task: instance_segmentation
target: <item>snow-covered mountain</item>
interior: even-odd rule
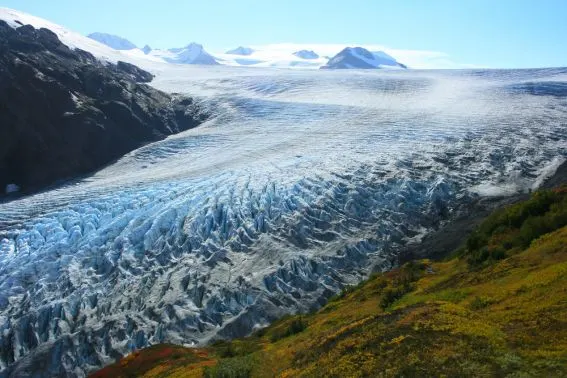
[[[323,69],[366,69],[389,68],[407,68],[406,66],[398,62],[391,56],[382,51],[373,52],[361,47],[347,47],[329,60],[327,64],[321,67]]]
[[[10,111],[0,111],[0,123],[3,135],[0,142],[0,188],[17,187],[27,193],[49,185],[58,180],[91,172],[145,143],[156,141],[172,134],[198,125],[193,114],[189,114],[187,106],[191,99],[181,99],[156,90],[145,84],[153,80],[153,75],[131,64],[119,62],[115,65],[98,60],[90,54],[81,50],[72,50],[60,42],[56,35],[47,29],[36,29],[29,25],[14,28],[0,19],[0,42],[2,49],[0,56],[0,106]],[[34,48],[25,47],[33,44]]]
[[[152,71],[155,63],[165,63],[211,65],[219,64],[233,66],[315,69],[328,65],[327,56],[334,53],[338,50],[322,51],[318,53],[311,47],[298,49],[296,44],[280,44],[264,46],[239,47],[224,53],[208,53],[201,44],[193,43],[181,48],[163,49],[152,49],[147,45],[142,49],[137,48],[130,42],[120,37],[102,33],[91,34],[89,38],[46,20],[15,10],[0,7],[0,19],[6,20],[9,24],[18,25],[30,24],[38,29],[42,27],[52,30],[64,44],[73,49],[78,48],[89,52],[99,59],[115,63],[119,61],[124,61]],[[374,64],[383,67],[404,67],[392,57],[382,52],[376,52],[374,56]]]
[[[365,48],[359,47],[349,47],[345,48],[332,58],[330,60],[326,54],[332,55],[338,50],[326,52],[325,50],[325,55],[319,54],[315,51],[311,49],[304,49],[298,50],[294,49],[295,45],[289,44],[282,44],[280,45],[260,46],[244,50],[241,47],[223,54],[212,54],[220,64],[235,66],[290,68],[314,69],[323,68],[394,68],[401,69],[408,68],[403,64],[399,63],[394,57],[382,51],[371,52]]]
[[[240,46],[236,48],[228,51],[227,50],[226,54],[237,55],[248,56],[250,55],[255,51],[252,49],[253,48]]]
[[[293,68],[316,69],[325,64],[326,60],[320,57],[312,51],[304,50],[303,52],[295,49],[293,45],[275,45],[271,46],[255,46],[244,52],[250,53],[245,55],[233,53],[239,49],[237,49],[224,53],[214,55],[221,64],[233,66],[264,67],[279,68]]]
[[[31,24],[35,28],[45,28],[50,30],[55,33],[61,42],[72,49],[80,49],[90,53],[100,60],[115,63],[122,61],[133,64],[143,68],[148,69],[155,63],[163,63],[163,60],[144,54],[141,49],[123,50],[117,50],[88,37],[72,31],[64,27],[44,19],[19,11],[7,8],[0,8],[0,20],[3,20],[13,27]]]
[[[158,57],[169,63],[184,64],[214,65],[219,64],[215,58],[205,50],[201,44],[191,43],[186,46],[181,48],[174,48],[167,50],[150,50],[147,55],[151,56]]]
[[[116,50],[129,50],[137,48],[135,44],[124,38],[115,35],[104,33],[96,32],[88,35],[88,37],[106,45]]]
[[[0,19],[6,20],[9,24],[18,25],[30,24],[37,28],[44,27],[53,31],[63,43],[73,49],[78,48],[89,52],[99,59],[115,63],[121,60],[151,71],[155,68],[155,63],[165,63],[211,65],[219,64],[233,66],[315,69],[323,68],[341,68],[341,63],[336,62],[335,58],[352,48],[348,48],[342,51],[330,61],[327,57],[336,53],[342,46],[334,45],[321,51],[317,50],[319,45],[310,45],[278,44],[263,46],[240,47],[223,53],[207,52],[201,44],[193,43],[181,48],[165,49],[153,49],[146,45],[143,49],[137,48],[129,41],[121,37],[103,33],[94,33],[87,37],[79,34],[46,20],[15,10],[0,7]],[[369,51],[360,47],[341,59],[344,66],[344,59],[352,62],[351,66],[358,68],[387,68],[407,68],[402,64],[398,63],[395,58],[381,51],[371,53],[373,58],[364,58],[365,53],[359,53],[357,49]]]
[[[293,53],[293,55],[303,59],[318,59],[319,57],[319,55],[313,51],[311,50],[301,50]]]

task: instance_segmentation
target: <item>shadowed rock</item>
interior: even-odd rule
[[[36,29],[29,25],[15,29],[0,20],[0,189],[16,184],[24,193],[40,189],[57,181],[96,170],[134,149],[142,145],[199,125],[207,117],[190,101],[182,101],[145,84],[153,79],[151,74],[129,63],[119,62],[115,65],[98,61],[90,53],[78,49],[72,50],[62,43],[54,33],[47,29]]]

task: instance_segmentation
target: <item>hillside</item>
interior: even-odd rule
[[[333,299],[317,313],[287,317],[248,338],[227,342],[218,342],[209,348],[191,349],[168,345],[158,345],[136,353],[96,373],[92,377],[119,376],[169,377],[204,376],[214,377],[319,376],[566,376],[567,367],[567,185],[556,189],[537,192],[528,200],[496,211],[479,226],[452,258],[436,262],[428,260],[412,261],[393,271],[375,276]]]
[[[13,27],[0,19],[0,80],[3,84],[0,89],[0,122],[3,126],[0,139],[0,188],[19,188],[25,193],[43,188],[55,182],[91,172],[142,145],[197,126],[207,118],[189,98],[178,98],[145,84],[153,80],[153,75],[131,64],[120,61],[116,64],[103,64],[88,52],[78,49],[71,49],[60,41],[56,34],[46,28],[36,29],[30,25]]]

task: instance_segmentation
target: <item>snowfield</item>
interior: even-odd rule
[[[123,61],[140,65],[163,62],[163,60],[155,57],[147,56],[139,49],[125,50],[115,50],[99,42],[44,19],[15,10],[7,8],[0,7],[0,19],[6,22],[11,26],[15,28],[25,25],[31,25],[37,28],[45,28],[54,32],[64,44],[73,49],[78,48],[87,51],[102,60],[115,63],[119,61]]]
[[[207,67],[171,65],[143,60],[143,66],[158,75],[152,84],[161,90],[192,95],[215,116],[202,126],[139,149],[93,175],[36,195],[0,204],[0,368],[16,376],[43,361],[42,375],[63,371],[78,376],[113,361],[119,355],[157,342],[200,344],[216,337],[239,337],[285,313],[314,309],[346,285],[360,281],[373,269],[389,269],[396,262],[396,248],[439,226],[439,221],[450,219],[457,206],[481,195],[507,194],[534,188],[567,157],[567,69],[460,71],[296,71],[218,66]]]
[[[0,20],[4,20],[13,27],[29,24],[37,28],[47,28],[57,34],[60,40],[71,48],[79,48],[90,52],[101,60],[110,62],[125,61],[151,71],[156,65],[165,64],[189,64],[212,65],[219,64],[238,67],[274,68],[287,69],[317,69],[326,64],[331,56],[339,52],[345,46],[339,45],[313,45],[320,51],[328,55],[315,58],[309,54],[305,55],[296,55],[297,49],[306,46],[294,44],[276,44],[264,46],[241,47],[225,52],[211,54],[201,45],[197,43],[190,43],[184,47],[167,49],[152,49],[147,46],[141,49],[136,47],[128,41],[120,37],[101,33],[92,33],[93,38],[87,37],[46,20],[16,10],[0,7]],[[383,52],[373,52],[376,56],[376,67],[385,68],[392,68],[390,62],[393,58]],[[116,50],[98,41],[105,41],[108,45],[120,48]],[[131,46],[135,48],[126,49]]]

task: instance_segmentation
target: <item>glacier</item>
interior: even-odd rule
[[[82,376],[138,348],[165,341],[194,346],[219,338],[243,336],[285,314],[316,309],[345,286],[357,283],[373,271],[393,268],[400,247],[451,220],[460,205],[484,196],[506,195],[534,189],[567,158],[567,69],[419,71],[295,71],[219,66],[204,67],[156,64],[150,68],[157,76],[152,85],[164,91],[189,94],[214,116],[202,126],[140,148],[98,172],[44,192],[0,204],[0,376],[53,375]]]

